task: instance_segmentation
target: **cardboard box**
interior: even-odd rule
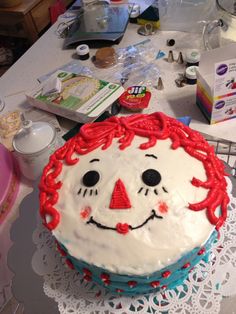
[[[228,120],[236,117],[236,44],[234,43],[227,46],[202,53],[200,63],[199,70],[197,76],[197,93],[196,102],[199,107],[208,120],[211,125],[219,122]]]
[[[50,112],[77,122],[84,123],[91,122],[95,120],[115,102],[124,91],[123,86],[94,78],[59,70],[55,73],[48,80],[43,82],[37,90],[26,96],[31,105],[44,110]],[[54,88],[50,85],[55,81],[55,77],[60,80],[59,85],[58,82],[54,84]],[[46,89],[48,93],[44,93]]]

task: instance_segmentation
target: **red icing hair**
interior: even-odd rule
[[[120,143],[119,148],[122,150],[131,144],[135,134],[147,140],[139,146],[144,150],[154,146],[158,140],[171,139],[172,143],[171,148],[175,149],[182,147],[188,154],[202,162],[206,172],[207,180],[204,182],[194,177],[191,182],[194,186],[204,188],[209,190],[207,196],[203,201],[193,204],[189,204],[189,209],[196,211],[206,209],[208,220],[218,228],[222,225],[226,218],[227,214],[227,206],[229,199],[226,190],[227,184],[225,178],[224,165],[215,155],[214,150],[200,134],[186,126],[177,120],[167,116],[159,112],[149,114],[138,114],[125,117],[112,117],[102,122],[97,122],[83,125],[78,134],[69,140],[64,146],[60,148],[51,156],[48,164],[44,169],[40,184],[40,213],[48,229],[55,229],[60,221],[60,215],[55,206],[58,200],[58,190],[62,187],[62,182],[56,180],[62,169],[63,162],[69,165],[73,165],[79,161],[79,155],[84,155],[100,147],[104,150],[108,148],[114,139],[118,138]],[[219,206],[221,210],[219,216],[214,213]],[[46,221],[46,214],[51,217],[49,222]]]

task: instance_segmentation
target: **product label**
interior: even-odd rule
[[[212,115],[212,119],[216,121],[228,119],[236,116],[236,59],[231,59],[226,61],[215,64],[215,69],[214,92],[214,98]]]
[[[149,103],[151,95],[152,94],[148,91],[147,90],[145,86],[131,86],[120,96],[119,101],[120,104],[128,109],[134,110],[135,109],[143,109],[147,107]]]

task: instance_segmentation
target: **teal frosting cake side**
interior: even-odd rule
[[[205,245],[200,248],[196,248],[181,258],[175,263],[164,268],[160,271],[155,272],[147,276],[135,276],[121,275],[109,272],[102,268],[94,266],[82,261],[79,261],[68,253],[65,247],[57,242],[57,249],[66,259],[67,264],[70,268],[75,269],[81,274],[86,281],[92,281],[103,287],[111,292],[129,296],[130,295],[146,294],[157,291],[163,291],[167,289],[173,289],[182,284],[189,274],[201,260],[208,262],[212,245],[217,241],[218,233],[215,229],[212,234],[205,244]]]

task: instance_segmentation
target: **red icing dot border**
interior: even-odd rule
[[[199,250],[198,255],[202,255],[205,254],[206,251],[204,247],[203,248]]]
[[[68,259],[65,260],[65,261],[67,265],[70,269],[74,270],[75,268],[72,262]]]
[[[168,278],[171,274],[171,272],[170,271],[166,271],[162,273],[162,277],[164,278]]]
[[[182,266],[182,269],[185,269],[190,267],[192,265],[188,262]]]
[[[122,289],[117,288],[116,291],[117,293],[121,293],[125,291]]]
[[[150,284],[151,287],[156,288],[160,286],[160,282],[158,281],[152,281]]]
[[[203,201],[193,204],[189,204],[189,209],[196,211],[206,209],[207,217],[212,224],[216,225],[216,229],[220,228],[224,222],[227,216],[227,206],[229,199],[226,189],[227,184],[225,179],[224,164],[215,155],[214,150],[200,134],[173,118],[169,117],[162,113],[158,112],[150,114],[138,114],[125,117],[112,117],[102,122],[86,124],[81,128],[80,133],[68,141],[64,146],[60,148],[51,156],[48,164],[44,169],[39,187],[40,191],[40,213],[46,227],[50,230],[55,229],[60,221],[60,215],[55,207],[59,196],[57,190],[60,189],[63,183],[56,180],[62,170],[63,164],[72,165],[76,164],[79,160],[79,155],[83,155],[88,153],[101,146],[103,150],[107,149],[115,138],[119,139],[121,151],[130,145],[135,135],[149,139],[140,145],[140,149],[147,149],[154,146],[158,140],[171,139],[172,143],[171,148],[174,149],[181,147],[190,155],[203,163],[206,172],[207,180],[204,182],[194,177],[192,180],[192,184],[197,187],[201,187],[209,190],[207,196]],[[219,205],[221,209],[219,218],[215,213]]]
[[[127,283],[130,288],[132,288],[136,286],[137,286],[137,282],[135,281],[128,281],[128,283]]]

